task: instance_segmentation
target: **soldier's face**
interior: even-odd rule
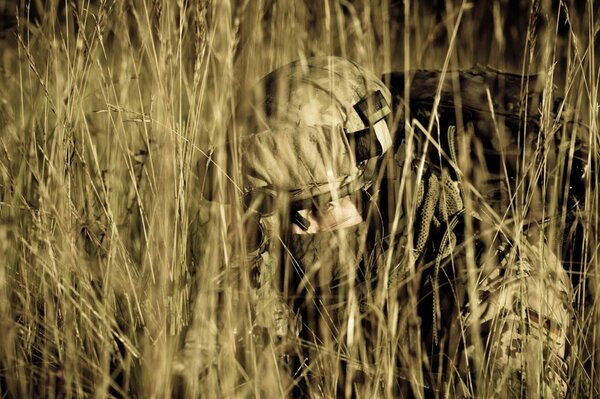
[[[361,213],[360,192],[331,202],[315,205],[311,208],[298,211],[308,227],[305,231],[297,225],[292,224],[287,243],[286,260],[282,275],[283,292],[292,302],[294,308],[300,311],[305,333],[309,342],[315,342],[315,336],[324,341],[338,339],[337,332],[331,337],[332,332],[340,330],[347,311],[346,303],[351,291],[361,284],[364,273],[360,268],[363,263],[363,256],[365,252],[366,228]]]
[[[315,234],[321,232],[333,231],[354,226],[362,222],[363,219],[353,200],[349,195],[330,202],[320,208],[311,208],[298,211],[302,217],[310,222],[309,228],[304,230],[294,223],[292,226],[292,234]]]

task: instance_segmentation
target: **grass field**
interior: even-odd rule
[[[258,79],[276,67],[302,57],[333,54],[349,58],[377,74],[414,69],[456,70],[482,64],[509,72],[546,74],[545,99],[565,98],[573,114],[587,129],[554,131],[560,151],[537,151],[531,161],[542,193],[544,214],[554,217],[549,233],[554,251],[562,257],[576,284],[574,303],[577,309],[573,347],[579,347],[572,378],[571,397],[596,397],[600,391],[598,347],[598,302],[599,150],[598,110],[600,6],[594,1],[491,0],[484,2],[393,0],[217,0],[209,1],[129,0],[121,1],[0,0],[0,390],[2,397],[26,398],[41,397],[169,397],[175,385],[173,374],[205,375],[187,391],[207,397],[280,397],[287,381],[272,363],[272,346],[262,347],[247,337],[253,325],[255,295],[243,270],[244,230],[227,230],[230,223],[243,216],[220,204],[203,202],[199,194],[196,165],[203,150],[236,139],[242,129],[235,124],[236,106]],[[568,218],[557,200],[571,184],[549,165],[573,165],[575,141],[585,147],[585,169],[580,180],[582,201],[575,218]],[[183,370],[178,355],[187,334],[190,351]],[[558,237],[569,237],[578,236],[569,252]],[[382,375],[392,379],[392,367],[382,359]],[[377,397],[376,385],[364,397]],[[537,137],[546,144],[544,130]]]

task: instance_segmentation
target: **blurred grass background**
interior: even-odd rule
[[[209,397],[261,396],[261,389],[279,389],[276,371],[236,360],[240,332],[251,325],[251,301],[239,301],[252,296],[246,283],[230,283],[237,272],[229,266],[237,253],[227,232],[228,214],[223,206],[201,202],[195,166],[201,150],[236,138],[235,105],[258,79],[271,70],[297,58],[331,54],[349,58],[376,73],[419,68],[441,69],[449,52],[451,69],[467,68],[479,63],[510,72],[546,73],[550,82],[546,95],[565,97],[589,128],[580,138],[588,148],[588,173],[585,182],[585,209],[578,223],[582,226],[580,281],[577,292],[580,317],[578,340],[585,347],[580,362],[590,380],[577,394],[592,394],[600,385],[597,375],[597,277],[594,271],[598,261],[598,60],[598,5],[593,1],[540,1],[498,0],[468,3],[459,1],[235,0],[194,1],[140,0],[110,1],[0,0],[0,392],[7,397],[168,397],[171,393],[173,361],[191,324],[210,352],[218,324],[217,376],[208,377],[200,391]],[[462,15],[454,47],[449,49],[450,38],[458,16]],[[196,369],[206,368],[208,359],[197,359]],[[272,388],[264,388],[266,376],[273,376]]]

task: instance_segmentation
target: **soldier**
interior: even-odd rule
[[[442,86],[437,101],[430,74],[410,97],[410,108],[422,127],[418,130],[404,121],[404,83],[402,73],[385,77],[393,92],[379,79],[352,62],[331,56],[298,61],[276,70],[262,80],[257,93],[246,108],[253,110],[244,124],[251,133],[242,138],[239,150],[243,203],[266,238],[254,249],[259,278],[256,325],[268,329],[286,349],[281,361],[294,377],[294,396],[350,396],[362,392],[409,396],[430,393],[440,396],[487,397],[519,397],[525,394],[547,397],[565,397],[568,378],[568,335],[572,316],[570,280],[546,242],[543,230],[516,234],[520,229],[496,217],[504,206],[502,192],[511,191],[510,181],[500,190],[489,192],[492,171],[485,167],[485,176],[464,172],[465,160],[480,161],[465,153],[462,161],[457,158],[456,135],[475,137],[499,157],[507,147],[501,139],[494,140],[496,117],[504,117],[507,135],[518,124],[520,107],[515,91],[503,91],[501,101],[490,108],[482,100],[491,78],[514,86],[515,77],[476,70],[452,78],[463,79],[463,107],[455,106],[452,87]],[[201,164],[208,169],[227,158],[221,153],[236,150],[226,146],[212,152]],[[204,195],[210,200],[228,178],[214,176]],[[377,362],[392,358],[388,369]],[[514,100],[510,113],[505,105]],[[218,174],[224,167],[211,168]],[[483,193],[479,199],[472,193]]]

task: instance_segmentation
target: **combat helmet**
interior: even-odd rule
[[[311,198],[335,194],[340,196],[364,186],[364,173],[369,160],[381,155],[392,145],[392,138],[385,118],[390,114],[391,95],[388,89],[380,79],[349,60],[332,56],[310,58],[296,61],[275,70],[261,80],[246,101],[250,101],[250,117],[244,121],[250,133],[241,138],[238,155],[241,165],[242,186],[241,190],[246,204],[268,214],[270,208],[268,199],[283,194],[287,195],[291,204],[299,209]],[[214,149],[204,161],[210,170],[212,164],[219,166],[219,159],[226,159],[219,153],[232,150],[230,144]],[[222,167],[212,167],[213,174],[226,169]],[[204,187],[205,197],[210,195]]]

